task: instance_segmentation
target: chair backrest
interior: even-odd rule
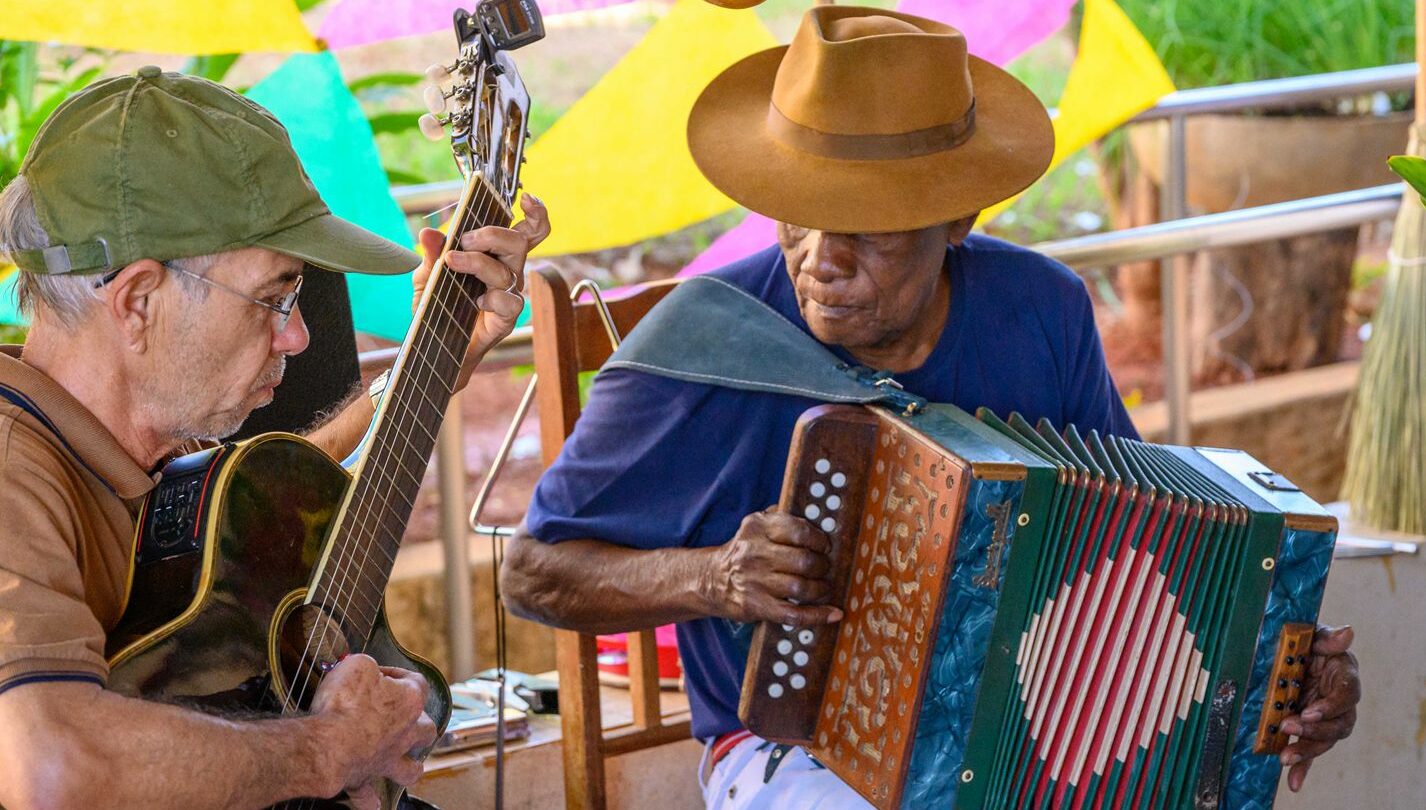
[[[633,724],[607,730],[603,726],[594,636],[570,631],[556,630],[556,649],[567,808],[602,810],[606,805],[604,758],[689,739],[691,732],[687,717],[665,725],[660,699],[657,649],[653,630],[628,635],[629,686],[633,713]],[[611,355],[614,347],[596,304],[591,300],[571,301],[571,288],[553,267],[532,272],[527,289],[532,305],[537,406],[539,410],[542,454],[546,466],[554,461],[575,425],[580,409],[579,373],[598,369]],[[677,284],[676,280],[650,283],[632,294],[605,302],[618,336],[622,337]]]

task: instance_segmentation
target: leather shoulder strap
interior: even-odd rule
[[[665,377],[731,388],[800,396],[833,403],[885,404],[897,409],[919,410],[926,402],[903,391],[887,373],[845,363],[766,304],[738,287],[715,277],[699,276],[683,282],[652,310],[624,340],[604,368],[623,368]]]

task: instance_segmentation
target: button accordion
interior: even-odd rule
[[[978,419],[948,405],[932,405],[913,415],[857,406],[824,405],[807,412],[795,430],[780,506],[819,525],[832,539],[834,601],[845,609],[841,623],[813,629],[763,623],[754,631],[739,713],[749,730],[774,741],[802,744],[877,808],[1259,808],[1272,806],[1280,771],[1276,755],[1288,741],[1277,724],[1298,707],[1312,634],[1336,535],[1336,522],[1321,506],[1243,452],[1158,445],[980,414]]]

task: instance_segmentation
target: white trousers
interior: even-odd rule
[[[870,804],[834,774],[811,757],[800,747],[774,744],[756,736],[751,736],[736,746],[718,762],[702,786],[706,810],[873,810]]]

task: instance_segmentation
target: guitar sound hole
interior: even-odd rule
[[[329,668],[350,652],[350,648],[339,624],[317,605],[297,605],[281,619],[279,638],[279,656],[282,672],[283,695],[290,700],[295,700],[296,707],[304,710],[308,708],[317,684]]]

